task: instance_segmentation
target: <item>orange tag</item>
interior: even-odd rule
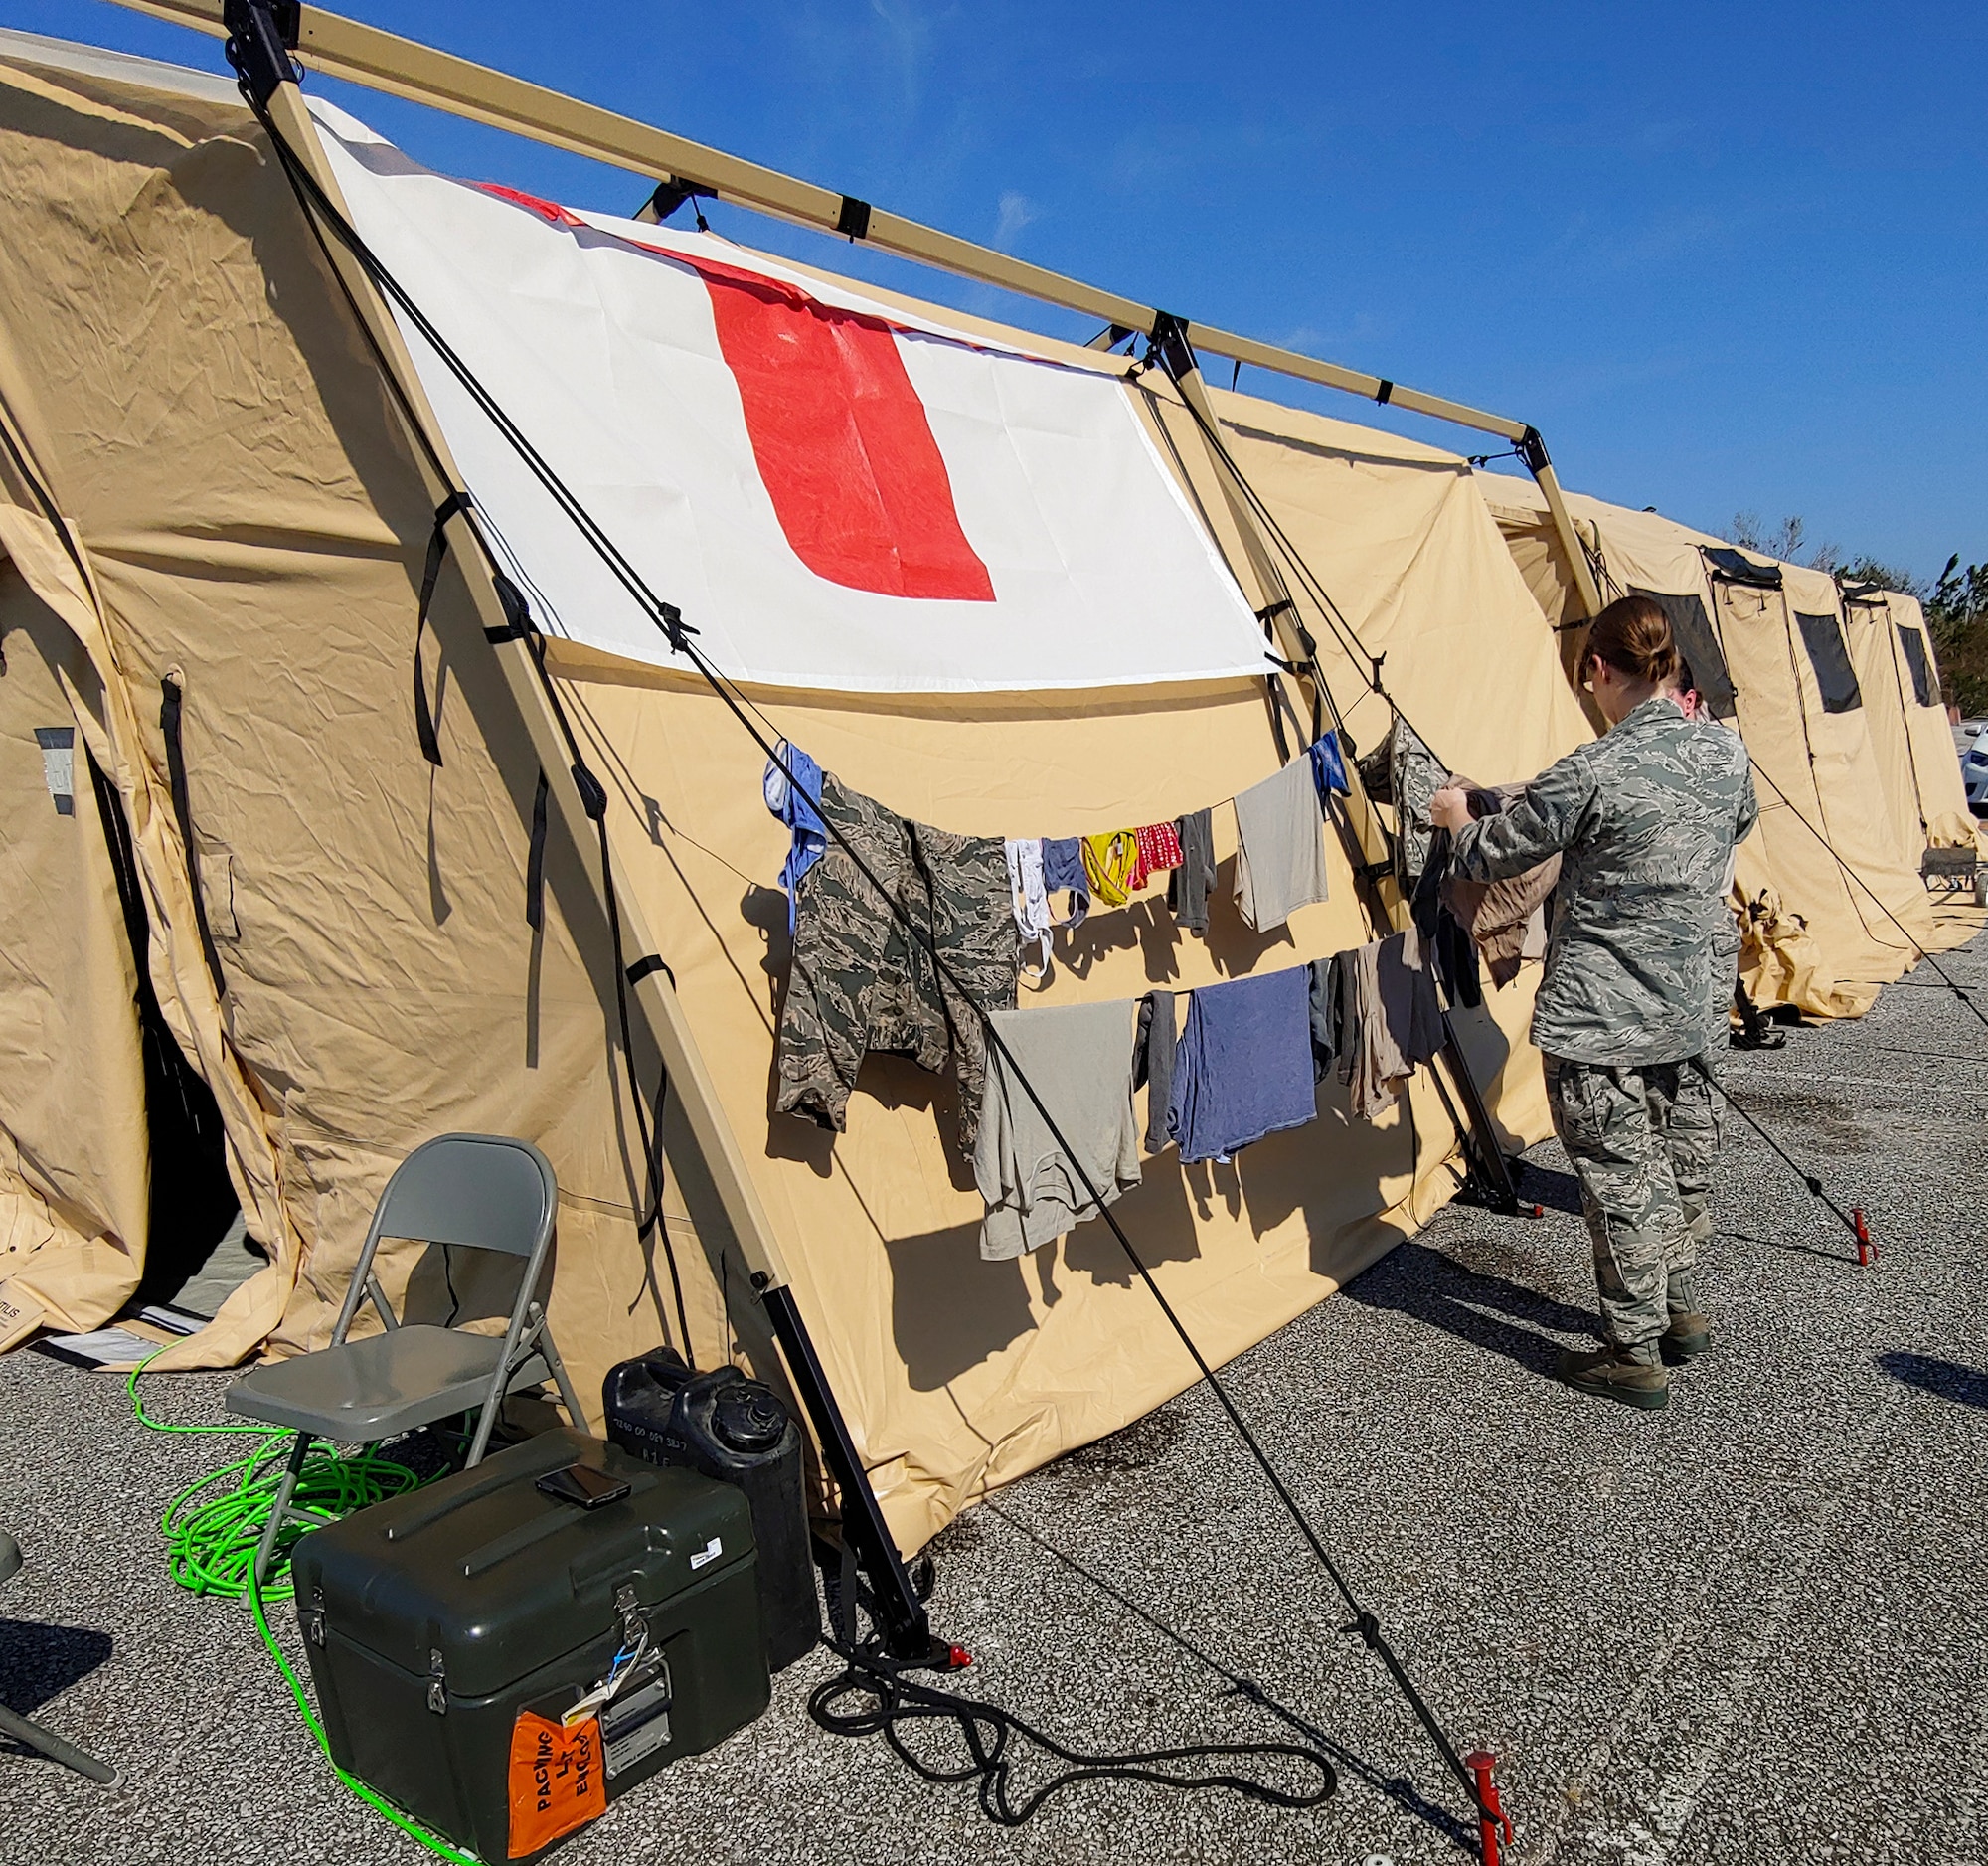
[[[509,1764],[509,1856],[514,1860],[534,1854],[605,1812],[606,1799],[598,1719],[589,1717],[569,1727],[527,1711],[520,1712],[514,1725]]]

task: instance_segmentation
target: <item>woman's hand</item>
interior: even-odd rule
[[[1466,789],[1452,784],[1438,790],[1433,797],[1430,808],[1430,820],[1435,827],[1454,833],[1458,832],[1472,820]]]

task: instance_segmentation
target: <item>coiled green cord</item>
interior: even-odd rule
[[[288,1555],[305,1526],[284,1529],[275,1547],[269,1587],[258,1586],[254,1572],[256,1551],[275,1501],[293,1435],[252,1426],[173,1424],[156,1419],[145,1411],[136,1382],[156,1354],[130,1371],[126,1387],[136,1422],[151,1431],[178,1436],[250,1436],[262,1441],[249,1454],[188,1485],[172,1499],[160,1521],[173,1581],[193,1593],[248,1602],[258,1633],[285,1680],[304,1723],[344,1787],[433,1854],[455,1866],[483,1866],[475,1855],[461,1851],[419,1825],[331,1758],[328,1741],[297,1674],[269,1630],[264,1602],[294,1598]],[[327,1522],[421,1484],[417,1472],[369,1448],[345,1457],[326,1452],[305,1459],[291,1505]],[[196,1505],[194,1499],[231,1479],[232,1485]]]

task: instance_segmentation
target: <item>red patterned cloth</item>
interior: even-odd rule
[[[1155,874],[1181,867],[1185,859],[1176,826],[1170,821],[1137,828],[1134,833],[1138,859],[1128,885],[1130,892],[1140,891]]]

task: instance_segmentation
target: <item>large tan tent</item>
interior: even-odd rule
[[[12,37],[0,42],[0,709],[9,834],[0,936],[10,967],[0,1074],[0,1342],[110,1317],[143,1277],[159,1124],[144,1096],[138,971],[219,1107],[233,1184],[269,1265],[160,1366],[216,1365],[322,1344],[385,1176],[414,1143],[449,1128],[515,1132],[545,1148],[561,1182],[553,1323],[583,1394],[613,1361],[676,1335],[673,1255],[698,1355],[778,1368],[699,1149],[670,1098],[662,1245],[635,1236],[645,1179],[616,1026],[615,956],[568,844],[547,841],[543,912],[527,911],[539,756],[495,675],[460,568],[443,563],[428,623],[439,764],[424,759],[408,699],[416,602],[434,516],[378,366],[263,137],[230,85],[174,69]],[[871,1058],[840,1135],[768,1111],[772,1034],[788,939],[778,877],[788,838],[761,801],[761,754],[708,687],[678,672],[554,639],[551,671],[590,763],[607,786],[615,882],[655,936],[894,1532],[915,1547],[977,1494],[1142,1414],[1191,1382],[1193,1367],[1100,1225],[1018,1262],[984,1263],[975,1248],[982,1206],[945,1114],[950,1090],[902,1059]],[[1332,691],[1363,750],[1388,729],[1367,657],[1442,759],[1485,783],[1527,778],[1587,735],[1539,613],[1463,459],[1242,396],[1221,397],[1226,443],[1359,635],[1357,650],[1300,594]],[[891,811],[967,834],[1085,833],[1162,820],[1233,796],[1280,764],[1260,676],[1044,692],[844,694],[760,685],[748,697],[774,729]],[[1330,1078],[1315,1121],[1210,1167],[1157,1157],[1116,1210],[1211,1359],[1229,1358],[1321,1299],[1423,1222],[1460,1181],[1458,1134],[1426,1072],[1391,1116],[1358,1122]],[[1331,898],[1261,936],[1219,909],[1204,943],[1147,901],[1091,915],[1036,1003],[1115,999],[1302,962],[1373,936],[1351,842],[1331,844]],[[1513,1146],[1547,1131],[1525,975],[1457,1022],[1496,1122]],[[1205,449],[1159,372],[1121,387],[1230,561],[1242,552]],[[1072,371],[1122,377],[1125,361],[1014,336]],[[135,960],[112,846],[127,833],[141,943]],[[61,808],[45,748],[72,732],[71,806]],[[386,1272],[397,1298],[415,1265],[410,1250]]]
[[[1857,1015],[1925,952],[1949,949],[1979,931],[1979,914],[1929,900],[1918,872],[1928,839],[1974,841],[1950,744],[1937,756],[1944,715],[1918,701],[1906,671],[1904,709],[1888,656],[1907,654],[1888,625],[1882,641],[1825,572],[1770,562],[1664,518],[1570,493],[1568,500],[1598,580],[1609,596],[1640,591],[1664,600],[1715,714],[1733,719],[1754,759],[1761,830],[1740,849],[1736,888],[1753,912],[1741,975],[1760,1004],[1789,1003],[1816,1015]],[[1534,489],[1510,476],[1481,472],[1480,484],[1518,565],[1561,641],[1564,666],[1573,668],[1582,630],[1566,558]],[[1915,768],[1934,807],[1921,816],[1910,780]],[[1937,701],[1937,675],[1921,628],[1931,700]]]
[[[1967,849],[1977,846],[1980,835],[1969,808],[1944,703],[1936,655],[1917,597],[1846,580],[1842,585],[1844,633],[1867,713],[1872,743],[1884,782],[1886,799],[1899,846]]]

